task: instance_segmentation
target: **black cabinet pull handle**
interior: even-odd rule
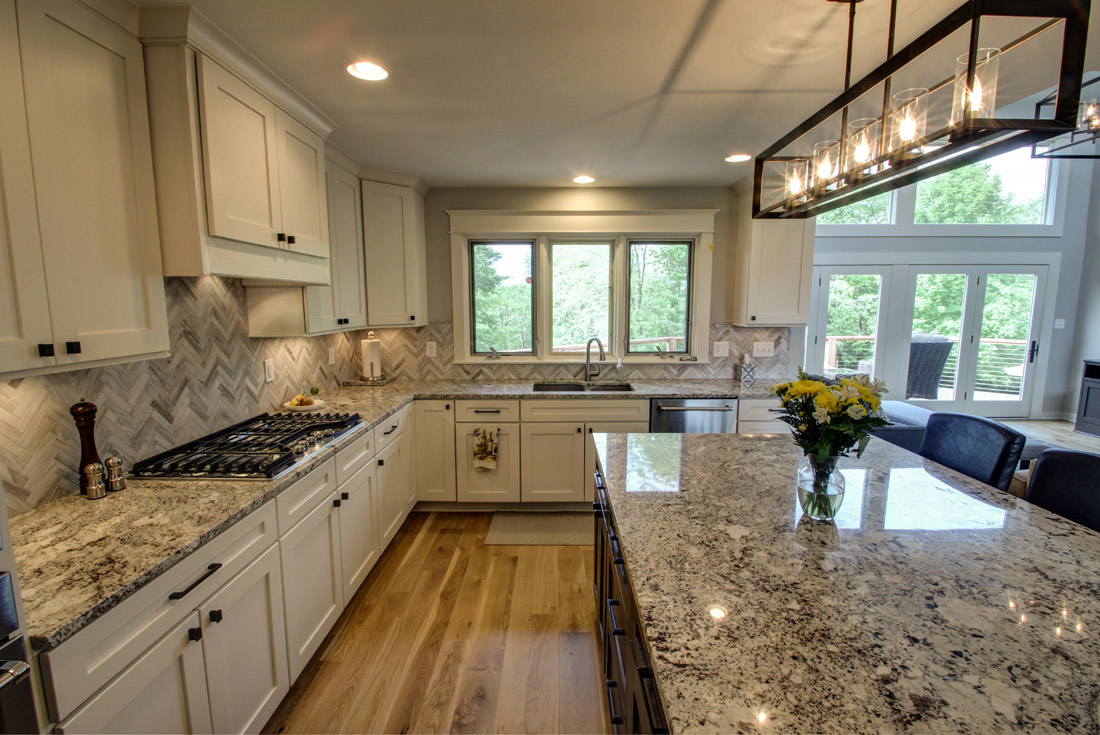
[[[277,233],[277,241],[280,242],[284,242],[286,241],[286,237],[285,233]]]
[[[754,315],[749,318],[754,321],[758,318]]]
[[[593,428],[591,427],[588,428],[588,433],[591,434],[593,433]]]
[[[576,431],[578,432],[576,433],[582,433],[582,428],[580,427],[578,427]]]
[[[201,627],[194,627],[188,629],[188,635],[189,641],[198,641],[202,639],[202,631]]]
[[[415,321],[416,318],[415,315],[410,315],[410,321]]]
[[[450,410],[450,404],[445,404],[445,410]]]
[[[338,498],[333,500],[333,506],[337,508],[341,507],[341,500]]]
[[[287,244],[295,244],[296,240],[295,236],[291,235],[287,235]]]
[[[220,623],[223,619],[223,611],[220,609],[210,610],[209,619],[211,623]]]
[[[607,696],[608,700],[609,718],[612,725],[624,725],[624,718],[617,710],[615,706],[615,697],[613,690],[618,689],[618,681],[608,679],[606,683]]]
[[[349,493],[347,492],[341,492],[341,499],[344,500],[348,500],[349,498]]]
[[[380,459],[376,461],[379,467],[384,466],[384,460]]]
[[[55,357],[55,349],[53,344],[37,344],[39,357]]]
[[[384,432],[383,436],[387,436],[389,435],[398,429],[398,425],[392,425],[390,429]]]
[[[501,409],[474,409],[474,414],[501,414]]]
[[[81,343],[78,341],[66,341],[66,352],[69,354],[81,354]]]
[[[612,635],[619,636],[626,635],[626,630],[620,625],[615,611],[621,604],[619,600],[610,598],[607,601],[610,627]]]
[[[169,600],[178,600],[183,598],[222,567],[222,563],[212,563],[207,567],[207,571],[182,591],[173,592],[169,596]]]

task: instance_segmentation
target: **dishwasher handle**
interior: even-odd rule
[[[658,405],[656,410],[666,412],[731,412],[736,409],[732,406],[702,406],[698,407],[684,406],[670,406]]]

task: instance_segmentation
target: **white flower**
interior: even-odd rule
[[[849,405],[845,412],[853,419],[859,419],[867,415],[866,407],[859,403]]]
[[[828,409],[824,407],[817,407],[813,414],[813,418],[821,424],[829,424],[831,421],[831,417]]]

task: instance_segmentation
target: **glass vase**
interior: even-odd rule
[[[845,480],[841,472],[836,467],[840,456],[830,456],[822,460],[811,454],[806,456],[800,464],[797,476],[797,492],[799,502],[804,514],[816,520],[832,520],[841,507],[845,492]]]

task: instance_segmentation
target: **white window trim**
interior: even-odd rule
[[[454,350],[454,364],[580,364],[585,361],[582,353],[550,353],[550,314],[547,308],[536,309],[536,346],[534,355],[506,355],[496,358],[470,353],[470,320],[469,241],[498,239],[535,240],[539,266],[543,266],[549,243],[567,237],[590,239],[603,237],[615,240],[614,252],[616,281],[613,287],[613,317],[617,334],[624,335],[626,316],[620,298],[625,292],[625,244],[628,239],[648,238],[693,240],[692,259],[693,278],[692,285],[691,343],[687,357],[698,363],[710,362],[709,343],[711,288],[716,209],[678,210],[599,211],[446,210],[450,219]],[[623,354],[623,345],[608,345],[608,360],[622,359],[624,364],[684,364],[677,358]],[[550,275],[548,267],[540,267],[536,270],[538,281],[536,292],[540,305],[547,299]]]
[[[913,222],[916,196],[916,183],[891,191],[890,223],[881,224],[817,224],[815,234],[817,238],[898,237],[964,237],[1029,238],[1062,236],[1066,207],[1061,205],[1067,200],[1069,181],[1069,167],[1060,165],[1059,159],[1049,159],[1048,176],[1044,214],[1046,222],[1042,224],[1019,225],[1003,224],[917,224]]]

